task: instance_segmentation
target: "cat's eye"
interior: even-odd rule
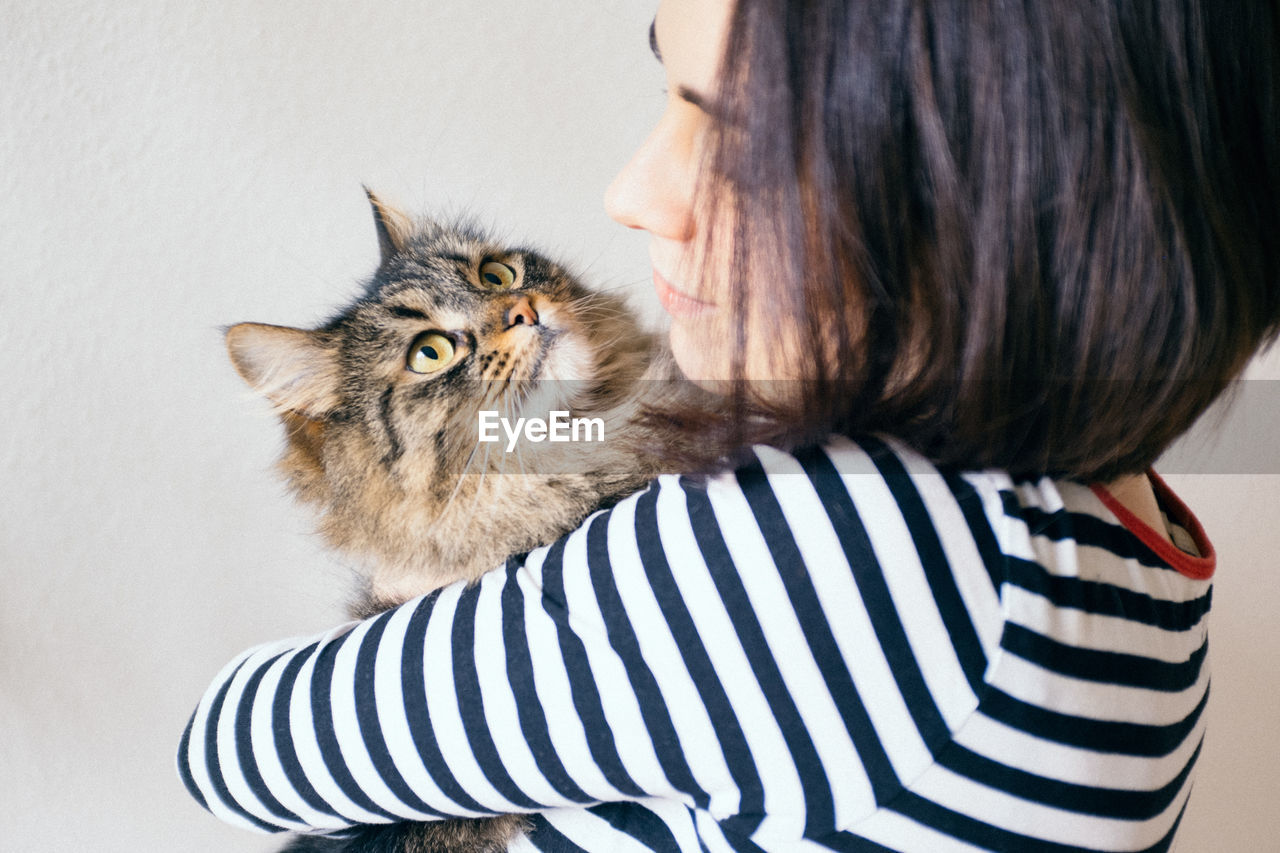
[[[505,264],[497,261],[487,261],[481,265],[479,272],[481,281],[485,286],[497,289],[507,289],[514,285],[516,277],[515,269]]]
[[[417,336],[412,343],[406,361],[406,369],[421,374],[434,373],[449,365],[453,360],[455,352],[454,344],[448,337],[438,332],[426,332]]]

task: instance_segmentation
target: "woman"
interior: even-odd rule
[[[1206,625],[1214,551],[1194,517],[1148,468],[1280,326],[1276,5],[1243,0],[976,4],[965,0],[832,2],[663,0],[651,37],[668,74],[669,102],[661,122],[607,192],[610,215],[651,235],[655,287],[672,320],[671,345],[685,373],[732,396],[738,416],[723,423],[682,415],[709,436],[703,468],[738,446],[757,445],[747,465],[703,479],[664,478],[558,542],[490,574],[474,589],[452,588],[324,637],[251,650],[227,666],[199,706],[182,746],[179,763],[191,792],[226,820],[263,828],[327,830],[396,819],[529,811],[533,828],[520,849],[785,850],[1168,850],[1185,806],[1204,724]],[[486,708],[483,721],[457,714],[459,699]]]

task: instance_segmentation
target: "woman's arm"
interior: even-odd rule
[[[996,573],[1002,564],[978,497],[962,479],[943,474],[879,442],[864,448],[842,441],[797,455],[760,449],[758,463],[702,483],[666,476],[554,543],[490,573],[471,589],[457,584],[321,638],[262,647],[231,663],[208,690],[183,741],[179,761],[192,793],[225,820],[262,829],[334,830],[362,823],[531,811],[651,798],[692,807],[726,833],[786,839],[828,834],[895,796],[902,778],[916,778],[974,709],[1003,624]]]
[[[721,607],[693,616],[686,601],[719,599],[715,575],[738,574],[728,553],[718,548],[709,569],[698,539],[723,540],[705,487],[671,477],[593,518],[564,539],[490,573],[471,589],[459,584],[317,638],[279,643],[250,651],[227,666],[206,692],[182,740],[179,768],[192,795],[225,821],[267,830],[339,829],[353,824],[524,811],[648,797],[670,798],[722,812],[738,808],[740,796],[727,751],[745,757],[745,744],[733,716],[713,713],[729,702],[698,632],[733,633]],[[737,489],[730,475],[712,489]]]

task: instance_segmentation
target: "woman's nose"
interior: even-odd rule
[[[672,144],[659,127],[654,131],[617,175],[606,190],[604,200],[606,212],[613,219],[626,227],[648,231],[653,235],[679,241],[691,239],[694,234],[692,164],[681,162]]]

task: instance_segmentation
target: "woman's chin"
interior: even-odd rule
[[[700,387],[715,393],[727,393],[731,367],[727,352],[716,343],[715,339],[707,330],[680,318],[673,318],[669,333],[670,345],[673,356],[684,377]]]

